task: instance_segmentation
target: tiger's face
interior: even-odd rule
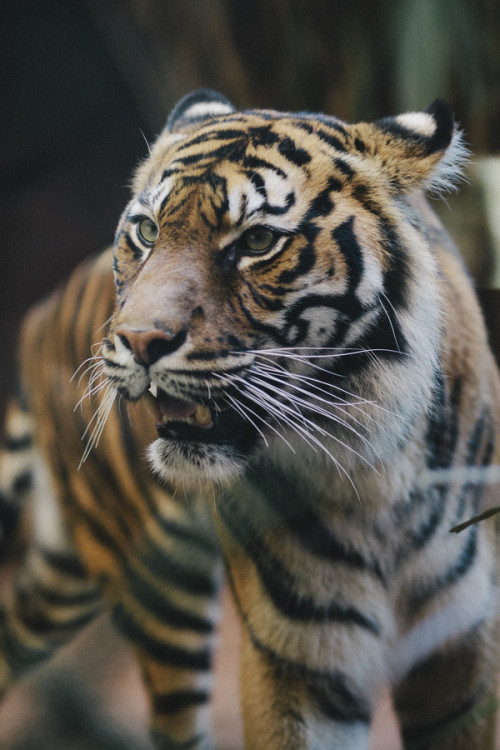
[[[149,450],[154,468],[163,478],[186,484],[205,479],[222,480],[239,474],[256,453],[274,446],[319,452],[343,467],[347,459],[371,461],[373,423],[380,425],[371,412],[375,400],[379,409],[410,396],[416,413],[432,380],[438,341],[435,264],[404,195],[425,185],[444,180],[443,156],[452,140],[453,124],[445,105],[371,125],[350,126],[328,117],[282,114],[264,111],[238,112],[221,96],[205,91],[185,97],[172,113],[165,131],[136,176],[135,195],[120,220],[115,243],[116,308],[102,349],[106,376],[126,399],[148,398],[154,407],[158,437]],[[419,355],[415,379],[410,379],[408,361]]]

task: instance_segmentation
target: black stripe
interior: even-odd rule
[[[410,606],[413,612],[415,612],[427,603],[430,599],[439,594],[448,587],[458,582],[472,567],[476,558],[477,552],[477,542],[478,526],[475,525],[469,528],[469,535],[464,544],[456,560],[449,566],[445,572],[435,578],[432,583],[426,586],[422,585],[414,589],[409,600]]]
[[[269,214],[274,215],[283,215],[288,212],[290,208],[294,205],[296,200],[294,191],[290,191],[286,196],[285,201],[285,205],[283,206],[272,205],[266,201],[259,207],[259,211],[264,211]]]
[[[220,161],[226,159],[234,163],[243,164],[247,145],[245,140],[237,140],[214,149],[210,151],[204,150],[197,153],[182,157],[176,157],[174,163],[175,164],[179,163],[186,167],[208,162]]]
[[[319,129],[315,132],[319,138],[330,146],[337,151],[346,152],[346,147],[339,138],[331,133],[329,133],[323,129]]]
[[[456,378],[453,384],[451,394],[446,393],[443,375],[440,371],[436,373],[432,406],[426,434],[426,464],[429,469],[446,469],[452,465],[455,455],[459,437],[459,423],[458,412],[462,383],[460,378]],[[412,504],[417,505],[427,504],[427,514],[423,521],[411,531],[411,544],[414,549],[423,549],[434,536],[445,514],[450,487],[449,483],[438,484],[426,495],[416,494],[412,499]]]
[[[154,743],[154,747],[158,750],[199,750],[202,742],[206,740],[206,736],[197,735],[188,740],[178,742],[174,740],[169,736],[159,732],[160,731],[152,731],[151,736]]]
[[[207,634],[213,632],[213,623],[207,618],[190,611],[180,608],[168,600],[167,596],[160,591],[130,564],[123,569],[127,588],[138,603],[144,610],[164,623],[175,628],[190,630]]]
[[[183,207],[187,205],[192,198],[190,194],[173,205],[168,206],[169,201],[172,201],[174,197],[170,192],[162,201],[160,206],[159,215],[160,221],[165,219],[166,217],[170,218],[180,211]]]
[[[364,269],[364,262],[362,253],[353,228],[354,220],[354,216],[351,216],[332,231],[331,235],[345,259],[348,270],[348,291],[345,295],[354,295],[361,280]]]
[[[27,469],[16,477],[13,484],[13,489],[16,494],[22,494],[26,492],[32,488],[33,480],[33,475],[31,469]]]
[[[311,202],[303,222],[305,224],[314,219],[319,217],[326,216],[333,211],[334,207],[333,201],[331,197],[331,193],[338,190],[340,185],[339,181],[332,177],[330,177],[326,188],[319,192]]]
[[[32,591],[26,590],[26,595],[39,597],[45,601],[48,605],[55,607],[78,607],[87,604],[97,604],[101,599],[101,595],[98,588],[84,591],[65,593],[49,588],[39,581],[37,581],[36,586]]]
[[[323,113],[317,113],[313,115],[314,121],[317,121],[327,125],[329,127],[345,137],[347,136],[347,130],[341,123],[338,119],[331,115],[327,115]]]
[[[489,409],[485,408],[477,420],[467,443],[467,448],[464,463],[464,467],[486,467],[490,465],[495,449],[495,430]],[[480,501],[484,490],[484,482],[466,482],[460,492],[453,526],[463,521],[466,505],[469,509],[468,513],[469,517],[478,513]]]
[[[386,295],[395,309],[402,308],[406,308],[410,297],[410,290],[412,283],[409,271],[409,259],[408,252],[404,245],[400,240],[393,226],[384,217],[379,215],[377,208],[376,213],[379,217],[379,222],[383,239],[384,249],[389,253],[390,259],[390,264],[388,269],[384,274],[384,289]]]
[[[153,575],[160,577],[162,581],[189,594],[210,597],[215,596],[219,587],[212,574],[211,568],[201,571],[195,569],[191,570],[188,566],[191,559],[190,555],[184,555],[184,564],[176,561],[149,536],[147,542],[147,551],[141,555],[141,560]]]
[[[15,453],[15,452],[22,451],[28,449],[32,446],[32,439],[30,434],[24,434],[23,436],[17,437],[11,435],[7,435],[4,442],[4,446],[7,451]]]
[[[333,675],[323,676],[315,680],[306,679],[306,685],[317,706],[324,716],[331,720],[344,723],[360,723],[369,724],[371,719],[371,711],[369,701],[352,687],[348,685],[349,679],[345,674],[340,672]]]
[[[161,695],[153,694],[153,709],[155,716],[162,715],[173,715],[177,714],[181,711],[208,703],[210,696],[207,691],[199,690],[180,690]]]
[[[109,552],[113,554],[118,560],[122,560],[124,554],[122,549],[114,537],[102,524],[98,519],[92,516],[88,509],[84,509],[80,503],[74,507],[77,514],[82,520],[98,544],[105,548]],[[95,497],[99,497],[98,493]]]
[[[273,146],[280,141],[280,137],[273,129],[273,124],[268,124],[264,126],[253,126],[248,129],[248,135],[251,140],[254,147],[269,147]]]
[[[46,643],[44,647],[31,647],[21,642],[11,628],[4,609],[0,609],[0,641],[3,657],[6,661],[10,670],[17,676],[41,663],[51,654],[55,647],[53,643]]]
[[[311,161],[311,156],[305,149],[298,147],[290,137],[286,137],[279,143],[278,150],[281,155],[297,167],[302,167]]]
[[[349,346],[358,348],[366,352],[372,351],[378,360],[403,360],[409,351],[408,341],[403,332],[397,315],[391,306],[384,304],[383,300],[377,300],[377,304],[380,308],[376,320],[371,319],[369,327],[358,338],[352,339]],[[340,369],[336,371],[340,374],[347,371],[352,373],[357,371],[367,364],[367,356],[361,352],[357,357],[358,363],[355,357],[343,358]],[[340,328],[337,345],[342,345],[344,340],[340,335]],[[364,313],[368,315],[373,311],[369,307]],[[349,328],[345,328],[345,335],[349,332]]]
[[[285,305],[282,299],[278,298],[274,295],[264,295],[259,293],[253,282],[243,277],[241,280],[255,304],[261,308],[272,311],[278,311],[283,309]]]
[[[411,496],[411,503],[414,505],[421,505],[428,501],[427,514],[422,522],[411,531],[410,540],[410,544],[414,550],[421,550],[430,542],[437,530],[444,516],[446,508],[446,500],[448,492],[448,486],[442,486],[436,487],[435,492],[431,492],[428,496],[417,494]],[[404,550],[401,550],[403,556],[408,555],[408,548],[406,544]]]
[[[262,158],[251,155],[246,155],[242,162],[241,166],[248,170],[249,169],[267,169],[271,171],[285,179],[288,178],[288,174],[278,166]],[[239,163],[238,159],[235,163]]]
[[[295,590],[295,582],[291,574],[280,561],[266,546],[247,518],[238,518],[236,509],[232,508],[230,513],[223,503],[219,508],[219,514],[229,530],[253,561],[262,583],[275,607],[293,621],[318,622],[337,622],[359,627],[377,635],[379,631],[379,625],[375,619],[363,613],[353,606],[341,604],[333,600],[324,605],[316,603],[312,597],[303,595]]]
[[[355,172],[344,160],[339,158],[334,158],[334,164],[337,170],[341,172],[345,177],[350,178],[354,176]]]
[[[211,666],[211,658],[209,649],[205,648],[195,651],[190,650],[167,643],[147,633],[125,608],[120,604],[113,609],[112,616],[113,621],[122,633],[127,637],[137,646],[143,649],[157,662],[175,667],[199,671],[209,671]]]
[[[18,607],[18,615],[22,622],[24,627],[28,628],[31,632],[41,636],[48,636],[51,641],[55,637],[64,639],[68,638],[75,632],[93,620],[102,610],[99,602],[95,602],[93,607],[89,608],[83,613],[79,613],[77,616],[59,621],[52,619],[50,610],[46,612],[33,606],[33,597],[37,593],[30,590],[24,590],[18,586],[16,589],[16,595]]]
[[[127,232],[123,232],[123,239],[125,243],[126,247],[132,254],[133,260],[137,261],[141,259],[144,253],[143,248],[139,246],[133,241],[131,235]]]
[[[39,550],[49,565],[59,572],[75,578],[83,579],[87,578],[87,574],[79,558],[75,555],[51,551],[44,548]]]
[[[459,435],[459,410],[462,386],[462,380],[459,376],[454,379],[451,392],[447,392],[442,372],[436,374],[432,407],[426,435],[426,462],[429,469],[439,469],[448,468],[452,465],[456,452]]]
[[[368,700],[362,696],[354,686],[349,685],[350,679],[345,673],[339,670],[333,670],[328,672],[312,669],[304,664],[291,661],[285,658],[258,639],[249,623],[248,618],[238,598],[230,571],[228,567],[228,580],[238,612],[249,634],[254,647],[269,660],[269,665],[277,671],[277,675],[285,680],[288,674],[303,681],[318,707],[328,718],[342,722],[352,723],[356,722],[369,723],[371,711]],[[301,717],[298,713],[295,718],[300,722]]]
[[[285,270],[281,272],[277,280],[278,284],[290,284],[296,280],[297,278],[306,274],[314,267],[316,260],[316,254],[313,242],[309,242],[307,245],[300,249],[297,261],[294,267]]]
[[[284,473],[266,466],[265,481],[262,473],[249,471],[247,475],[248,481],[255,486],[262,492],[271,485],[273,490],[266,493],[267,501],[272,509],[279,517],[282,523],[293,533],[296,540],[311,556],[327,560],[332,563],[339,563],[374,574],[379,579],[381,583],[385,583],[385,577],[377,560],[369,561],[357,550],[344,544],[332,530],[328,528],[309,506],[309,504],[297,497],[297,488]]]
[[[232,128],[217,128],[216,130],[208,131],[205,129],[203,133],[188,139],[176,147],[177,152],[188,149],[199,144],[205,144],[214,141],[248,141],[250,134],[247,130]],[[257,131],[257,128],[255,128],[251,130]]]
[[[451,737],[457,733],[460,727],[454,725],[460,721],[467,713],[471,712],[470,720],[472,725],[475,721],[480,721],[480,716],[481,706],[477,704],[480,697],[480,693],[476,693],[465,699],[437,721],[424,725],[420,722],[418,726],[412,727],[402,727],[401,733],[404,744],[405,750],[427,750],[432,747],[437,746],[435,744],[441,737],[446,736]],[[495,711],[498,707],[496,700],[495,703],[491,703],[491,709]],[[478,712],[476,716],[472,715],[474,708]]]
[[[11,550],[18,524],[21,512],[20,506],[16,503],[12,502],[0,492],[0,562],[5,558]]]

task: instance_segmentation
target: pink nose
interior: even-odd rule
[[[172,353],[182,345],[186,338],[186,331],[180,331],[177,335],[163,329],[153,328],[144,330],[131,328],[127,326],[121,326],[116,331],[116,335],[119,336],[122,342],[133,354],[137,362],[147,366],[152,365],[162,357]]]

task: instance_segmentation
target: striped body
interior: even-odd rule
[[[211,748],[208,717],[211,653],[223,565],[242,623],[242,705],[247,749],[365,749],[373,708],[383,686],[391,686],[405,748],[493,750],[496,658],[498,536],[495,518],[450,535],[450,529],[493,504],[499,451],[500,384],[473,291],[453,246],[423,199],[422,189],[444,189],[451,183],[463,156],[460,137],[443,102],[420,112],[353,127],[329,117],[254,111],[240,114],[222,97],[203,91],[181,101],[135,179],[134,196],[119,222],[114,249],[78,269],[66,287],[30,314],[23,329],[21,387],[28,406],[13,413],[9,451],[5,453],[1,512],[7,537],[13,527],[29,466],[33,466],[33,541],[18,580],[3,606],[0,634],[0,686],[6,688],[21,673],[50,654],[105,606],[135,647],[152,700],[153,730],[158,748]],[[28,420],[34,444],[26,440]]]

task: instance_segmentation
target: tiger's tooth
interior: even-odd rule
[[[158,390],[157,384],[151,383],[148,389],[154,398],[157,398]]]
[[[202,405],[198,405],[196,409],[195,415],[195,419],[198,426],[207,427],[212,425],[212,415],[209,407]]]

